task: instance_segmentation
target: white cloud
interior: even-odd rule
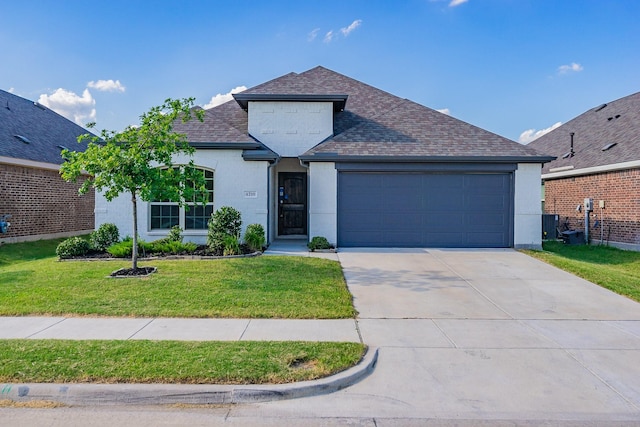
[[[449,4],[449,7],[455,7],[463,4],[467,2],[469,0],[451,0]]]
[[[233,99],[232,95],[243,91],[248,88],[245,86],[239,86],[234,88],[229,92],[225,94],[218,94],[212,97],[209,103],[206,104],[202,107],[205,109],[209,109],[222,104],[229,101]]]
[[[331,31],[327,32],[323,40],[326,44],[327,43],[331,42],[334,36],[333,30],[329,30]]]
[[[12,94],[13,94],[15,90],[16,89],[12,87],[8,89],[8,92]]]
[[[352,32],[356,29],[362,24],[362,20],[358,19],[352,22],[348,27],[341,28],[341,33],[346,37]]]
[[[449,108],[445,108],[436,110],[437,111],[444,114],[449,115],[450,115],[450,111]]]
[[[527,144],[557,128],[562,125],[562,122],[558,122],[547,128],[537,131],[534,129],[530,129],[526,130],[520,134],[518,141],[522,144]]]
[[[561,65],[558,69],[558,73],[561,74],[565,74],[571,72],[578,72],[583,71],[583,67],[581,64],[573,62],[574,63],[572,63],[568,65]]]
[[[114,81],[110,79],[111,80],[106,80],[90,81],[87,86],[90,88],[93,88],[99,91],[112,92],[125,92],[125,87],[121,84],[119,80]]]
[[[51,95],[41,94],[38,100],[39,103],[47,107],[61,115],[73,121],[80,126],[85,126],[87,122],[91,122],[95,121],[96,117],[95,101],[88,89],[84,90],[82,96],[79,96],[73,92],[61,88],[57,88]]]
[[[308,37],[308,41],[314,41],[316,38],[320,30],[320,28],[315,28],[315,29],[310,32],[309,31]]]

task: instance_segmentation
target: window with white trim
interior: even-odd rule
[[[206,169],[198,169],[203,172],[205,180],[205,184],[207,192],[207,201],[206,205],[199,204],[194,201],[185,204],[185,206],[180,207],[178,203],[167,200],[155,201],[150,203],[150,230],[167,230],[176,225],[185,230],[206,230],[208,221],[213,211],[214,191],[214,171]]]

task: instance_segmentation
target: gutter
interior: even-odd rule
[[[555,160],[557,157],[547,156],[533,156],[529,157],[515,156],[395,156],[373,155],[340,155],[336,153],[317,153],[319,154],[304,155],[299,157],[301,161],[308,162],[312,161],[335,162],[343,162],[366,163],[370,162],[403,163],[415,162],[422,163],[426,162],[437,163],[483,163],[487,162],[496,163],[546,163]]]
[[[568,177],[580,176],[629,169],[636,169],[640,168],[640,160],[634,161],[599,166],[577,169],[566,170],[550,173],[542,174],[542,179],[545,180],[558,179]]]

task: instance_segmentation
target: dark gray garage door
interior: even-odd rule
[[[513,212],[512,173],[410,173],[384,172],[340,172],[338,176],[338,245],[344,247],[507,247],[512,246],[512,224]]]

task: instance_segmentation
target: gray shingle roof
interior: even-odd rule
[[[449,157],[472,158],[519,159],[523,161],[541,162],[551,160],[533,149],[436,111],[322,67],[318,66],[302,73],[290,73],[244,91],[243,95],[257,94],[274,95],[333,95],[346,94],[348,97],[344,111],[334,113],[334,135],[300,157],[309,160],[327,155],[350,157],[425,158]],[[195,142],[246,142],[253,139],[247,134],[247,114],[234,100],[208,110],[204,124],[193,121],[175,129],[187,134],[189,140]]]
[[[532,142],[528,146],[555,156],[557,159],[545,165],[542,173],[549,173],[550,169],[573,166],[574,170],[586,168],[640,160],[640,92],[620,99],[592,108]],[[570,132],[574,132],[574,157],[561,158],[570,150]],[[607,145],[613,143],[617,144],[606,151],[601,150]]]
[[[0,90],[0,156],[56,164],[60,164],[64,161],[60,155],[61,146],[77,151],[81,151],[86,147],[86,143],[78,144],[77,137],[88,132],[83,128],[51,110],[34,102],[2,90]],[[25,143],[14,135],[22,136],[29,142]]]

